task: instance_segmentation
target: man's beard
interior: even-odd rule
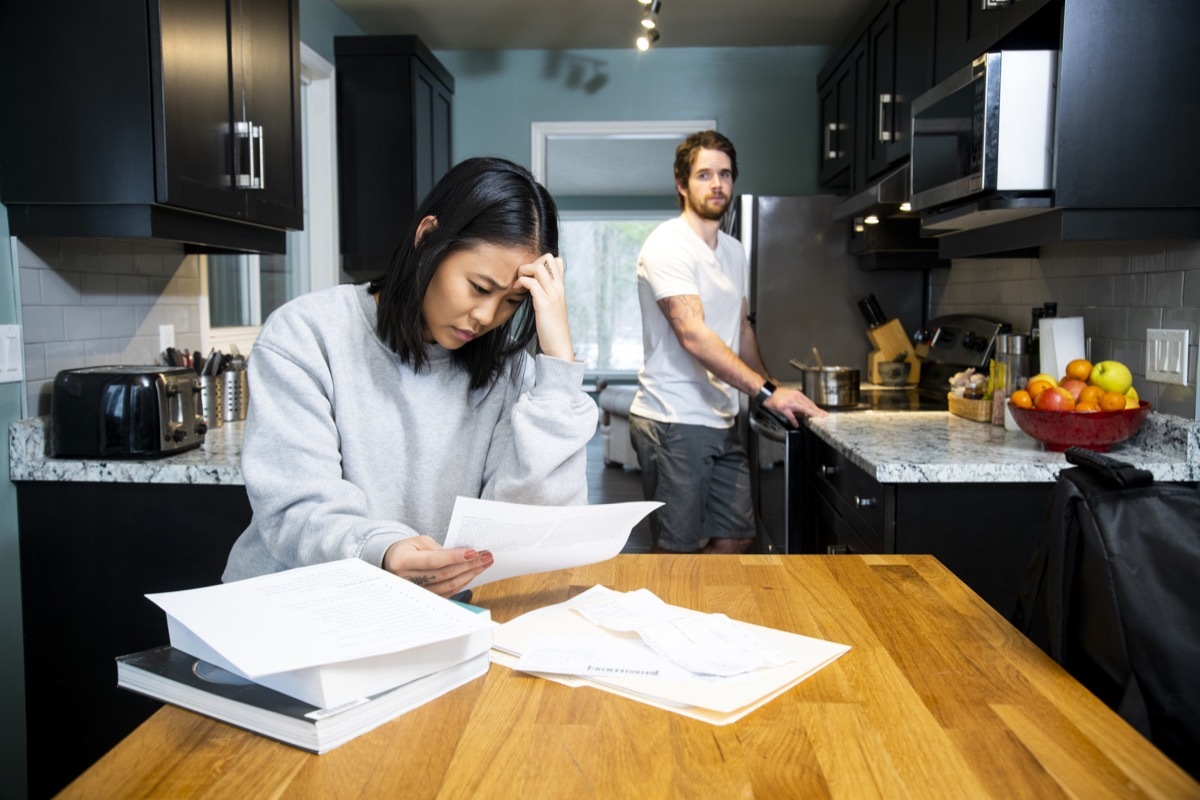
[[[728,206],[728,198],[721,196],[726,202],[718,208],[714,208],[702,200],[700,203],[696,203],[690,195],[688,198],[688,205],[691,211],[701,218],[706,220],[715,221],[722,219]]]

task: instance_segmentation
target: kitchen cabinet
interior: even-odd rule
[[[808,431],[805,449],[805,473],[810,476],[804,496],[805,552],[822,553],[933,554],[1001,614],[1007,616],[1014,610],[1027,565],[1032,556],[1055,483],[928,483],[882,484],[822,439]]]
[[[355,280],[371,279],[386,270],[396,246],[415,217],[416,208],[451,165],[453,77],[416,36],[365,36],[334,38],[337,81],[338,166],[342,269]]]
[[[867,72],[866,37],[861,38],[839,62],[834,65],[827,75],[823,72],[819,78],[818,95],[820,146],[818,180],[821,186],[832,188],[848,188],[862,182],[861,176],[855,176],[852,169],[856,163],[862,169],[863,159],[854,152],[861,138],[855,135],[860,118],[859,107],[860,85],[865,85]]]
[[[159,708],[159,703],[116,686],[115,657],[169,643],[164,612],[144,597],[146,593],[172,591],[219,583],[231,545],[250,522],[251,513],[244,486],[228,485],[16,481],[24,636],[29,797],[47,797],[57,792]]]
[[[161,238],[217,248],[284,252],[285,230],[299,228],[303,222],[300,124],[299,12],[297,0],[246,0],[231,4],[217,0],[117,0],[107,3],[66,0],[55,3],[6,3],[0,19],[0,62],[7,80],[3,93],[6,113],[0,121],[0,199],[7,206],[13,235]]]

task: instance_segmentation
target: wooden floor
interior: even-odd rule
[[[605,466],[599,431],[589,443],[587,450],[587,478],[589,493],[589,503],[593,504],[638,501],[643,501],[640,472],[617,466]],[[634,527],[623,553],[649,553],[651,549],[651,539],[648,520],[644,519]]]

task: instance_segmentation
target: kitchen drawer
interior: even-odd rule
[[[815,551],[820,554],[861,554],[882,552],[871,548],[850,523],[846,521],[828,501],[818,496],[815,501],[815,516],[816,520]]]
[[[881,484],[824,441],[818,440],[814,483],[818,492],[852,523],[875,552],[885,552],[894,515],[894,488]]]

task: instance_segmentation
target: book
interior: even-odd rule
[[[166,612],[171,646],[203,661],[319,708],[331,708],[369,697],[465,661],[491,649],[493,624],[488,613],[478,614],[363,561],[350,558],[198,589],[146,595]]]
[[[169,645],[116,658],[118,686],[314,753],[325,753],[487,673],[489,656],[486,652],[374,696],[324,710],[209,664]]]

